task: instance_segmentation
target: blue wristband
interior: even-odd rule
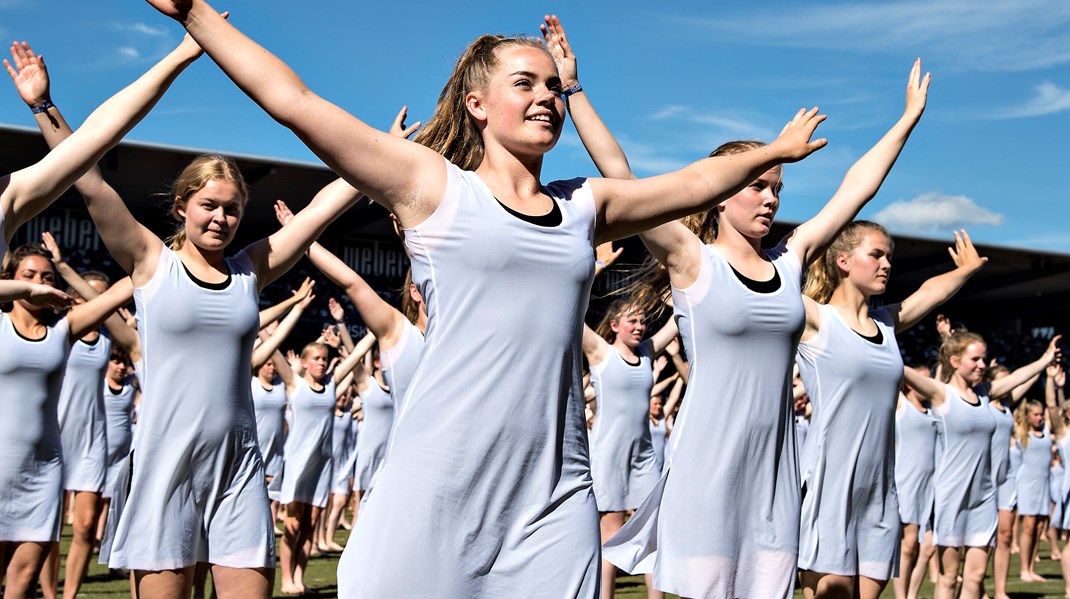
[[[47,100],[43,102],[35,105],[31,107],[31,112],[34,114],[46,113],[49,108],[53,108],[54,104],[50,101]]]
[[[578,81],[577,83],[566,89],[562,91],[562,95],[567,98],[576,93],[583,91],[582,85]]]

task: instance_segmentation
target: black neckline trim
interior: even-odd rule
[[[78,339],[79,342],[92,347],[97,345],[101,338],[101,335],[98,334],[97,338],[94,341],[90,342],[86,341],[82,338]]]
[[[857,335],[863,339],[876,345],[882,345],[884,341],[884,337],[879,325],[875,334],[870,336],[865,335],[859,332],[852,329]]]
[[[495,197],[495,200],[510,214],[526,222],[543,227],[555,227],[559,225],[563,222],[563,214],[560,207],[557,202],[551,195],[550,197],[552,205],[551,211],[547,214],[535,216],[522,213],[515,210],[506,205]]]
[[[120,388],[115,390],[111,385],[109,380],[106,384],[107,389],[111,394],[116,396],[121,395],[126,386],[120,386]]]
[[[228,270],[227,278],[223,281],[219,283],[210,283],[202,280],[193,275],[186,265],[180,260],[179,261],[188,276],[197,286],[210,290],[218,291],[225,290],[230,284],[232,276]]]
[[[34,339],[27,337],[18,331],[17,327],[16,327],[12,321],[12,328],[16,335],[20,338],[28,342],[39,342],[43,341],[47,338],[48,334],[48,329],[46,326],[45,334],[40,338]]]
[[[642,362],[642,356],[637,355],[637,362],[633,363],[629,362],[618,350],[618,355],[625,364],[631,367],[637,367],[641,366]]]
[[[750,290],[757,293],[767,294],[775,292],[779,290],[781,286],[781,281],[779,271],[774,267],[774,276],[770,279],[766,281],[759,281],[749,278],[742,274],[726,261],[729,267],[739,281]]]

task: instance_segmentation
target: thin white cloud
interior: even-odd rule
[[[1005,216],[977,205],[970,197],[959,195],[946,195],[939,192],[928,192],[910,200],[894,202],[874,215],[874,220],[894,229],[905,231],[938,231],[978,225],[998,226],[1004,222]]]
[[[779,131],[774,132],[766,126],[760,125],[753,120],[739,115],[730,111],[714,114],[698,111],[688,106],[674,105],[669,105],[658,110],[648,118],[652,120],[667,120],[682,121],[685,125],[700,126],[710,128],[724,138],[744,137],[750,139],[772,139]]]
[[[124,46],[116,49],[116,53],[121,60],[129,62],[130,61],[134,61],[140,58],[141,54],[137,49],[129,46]]]
[[[119,23],[117,22],[112,24],[112,27],[120,31],[131,32],[137,33],[150,36],[162,36],[167,34],[167,30],[162,28],[151,26],[145,23],[138,22],[134,23]]]
[[[910,0],[888,3],[860,4],[847,3],[818,6],[803,4],[793,9],[759,9],[735,15],[720,15],[710,18],[697,18],[692,15],[669,18],[679,32],[690,28],[704,38],[740,44],[802,48],[820,48],[875,53],[912,51],[932,57],[937,56],[961,69],[983,71],[1027,71],[1070,62],[1070,3],[1063,0],[1017,0],[1013,2],[978,3],[974,0]]]
[[[1055,84],[1048,81],[1045,81],[1035,87],[1034,96],[1022,105],[997,112],[991,117],[1004,119],[1015,118],[1022,118],[1048,115],[1070,110],[1070,90],[1062,88]]]

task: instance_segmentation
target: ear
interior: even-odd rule
[[[961,364],[961,357],[956,355],[949,356],[949,362],[953,370],[957,370],[957,369]]]
[[[473,91],[465,95],[465,106],[469,113],[479,122],[485,122],[487,119],[486,109],[482,102],[479,92]]]
[[[185,200],[181,197],[176,196],[174,210],[177,215],[184,220],[186,217]]]
[[[834,260],[837,267],[844,273],[849,273],[849,258],[848,254],[841,253],[841,254],[836,255],[835,260]]]
[[[419,304],[423,304],[423,298],[415,284],[410,283],[409,288],[410,298],[411,296],[412,300]]]

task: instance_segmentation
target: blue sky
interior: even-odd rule
[[[373,125],[386,128],[400,105],[408,103],[412,120],[426,120],[457,56],[469,40],[482,33],[537,33],[544,12],[557,12],[579,57],[580,78],[604,120],[619,137],[638,175],[650,175],[677,168],[701,157],[726,139],[771,139],[798,107],[817,105],[830,116],[819,132],[831,141],[828,147],[800,164],[787,166],[780,219],[799,222],[817,213],[855,159],[865,152],[902,113],[906,80],[913,59],[920,55],[933,77],[926,114],[878,197],[862,213],[902,233],[949,239],[952,228],[966,226],[977,242],[1070,252],[1070,193],[1065,181],[1070,170],[1070,1],[1026,0],[994,3],[965,0],[894,1],[875,3],[568,2],[304,2],[234,0],[214,7],[231,10],[233,23],[290,64],[315,91]],[[135,78],[181,39],[180,27],[138,0],[100,3],[0,0],[0,40],[26,40],[45,56],[53,81],[53,99],[76,124],[98,104]],[[303,145],[241,94],[205,56],[182,76],[165,99],[127,139],[315,162]],[[544,180],[597,174],[569,124],[557,148],[546,158]],[[0,94],[0,123],[29,126],[34,121],[10,86]]]

